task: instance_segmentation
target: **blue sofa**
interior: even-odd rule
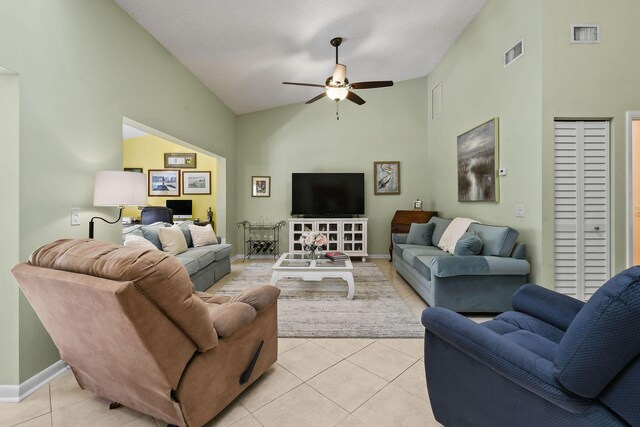
[[[429,222],[435,224],[430,245],[406,244],[408,234],[393,234],[393,260],[395,269],[431,307],[443,307],[459,312],[488,312],[497,313],[510,309],[511,294],[527,281],[527,275],[530,271],[530,263],[525,259],[526,251],[525,244],[515,243],[519,233],[510,227],[486,225],[475,223],[468,228],[481,238],[483,243],[481,253],[476,256],[454,256],[436,247],[451,220],[432,216]]]
[[[187,271],[191,280],[193,289],[199,291],[203,291],[209,288],[217,281],[230,272],[230,254],[233,246],[229,244],[221,244],[194,247],[188,225],[194,223],[190,221],[185,221],[178,225],[185,236],[188,248],[186,252],[176,255],[175,258],[180,261]],[[132,234],[143,237],[151,242],[161,251],[162,247],[158,233],[158,228],[171,226],[173,224],[162,222],[157,222],[149,225],[137,225],[123,229],[123,242],[126,234]],[[217,236],[219,242],[222,242],[221,236]]]
[[[513,311],[506,312],[489,321],[478,324],[454,312],[440,308],[427,308],[422,315],[422,322],[426,328],[424,358],[429,396],[435,418],[445,426],[489,425],[494,426],[640,426],[640,267],[636,266],[617,275],[605,284],[585,303],[535,285],[525,285],[512,296]]]

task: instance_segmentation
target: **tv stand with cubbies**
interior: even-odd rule
[[[289,253],[305,253],[303,246],[299,240],[303,233],[310,231],[320,232],[325,235],[328,241],[327,245],[322,248],[323,251],[339,251],[344,253],[351,257],[362,257],[362,262],[365,262],[368,256],[367,247],[367,218],[292,218],[288,220],[289,224]]]

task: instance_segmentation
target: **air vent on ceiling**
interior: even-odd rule
[[[571,25],[571,43],[593,44],[600,43],[600,32],[599,25]]]
[[[511,48],[505,52],[504,57],[504,67],[506,67],[524,54],[524,39],[522,39]]]

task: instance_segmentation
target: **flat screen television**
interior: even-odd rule
[[[364,173],[292,173],[292,215],[346,217],[364,214]]]
[[[166,200],[166,207],[173,210],[173,215],[174,219],[190,219],[192,216],[192,200],[188,200],[180,199],[173,200],[169,199],[171,200]]]

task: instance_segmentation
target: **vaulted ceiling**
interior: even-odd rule
[[[281,85],[282,81],[323,83],[333,70],[335,51],[328,41],[339,35],[345,39],[340,49],[340,62],[347,65],[349,81],[388,80],[400,81],[424,76],[431,72],[449,48],[484,6],[487,0],[350,0],[346,1],[288,0],[248,1],[241,0],[114,0],[238,115],[305,101],[321,92],[322,89]]]

